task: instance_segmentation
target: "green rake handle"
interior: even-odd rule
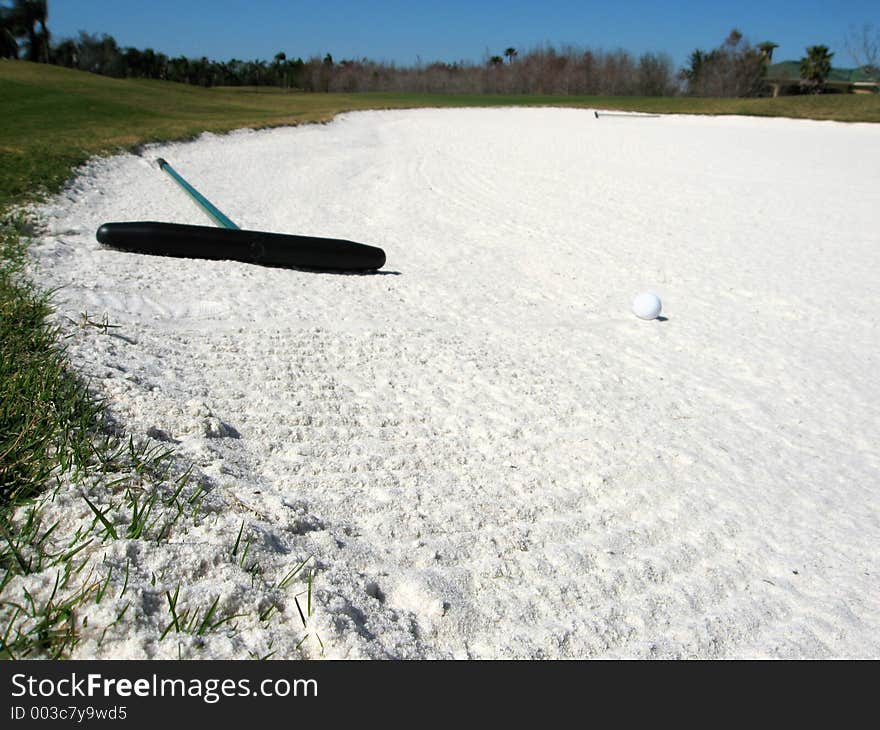
[[[218,225],[224,228],[232,230],[240,230],[240,228],[193,187],[162,158],[158,158],[157,163],[160,169],[168,174]]]

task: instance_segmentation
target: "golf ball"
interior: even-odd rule
[[[642,319],[649,320],[657,318],[661,311],[662,305],[660,298],[656,294],[649,292],[644,292],[636,296],[633,302],[632,307],[633,313],[638,317]]]

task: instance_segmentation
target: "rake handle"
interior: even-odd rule
[[[192,186],[178,173],[172,168],[164,158],[158,158],[157,163],[160,169],[168,174],[218,225],[224,228],[232,230],[241,230],[238,226]]]

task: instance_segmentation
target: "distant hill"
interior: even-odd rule
[[[773,64],[768,67],[767,74],[767,79],[792,80],[798,80],[800,77],[800,61],[789,60]],[[872,80],[868,76],[861,68],[832,68],[827,81],[837,81],[854,83],[857,82],[863,82]]]

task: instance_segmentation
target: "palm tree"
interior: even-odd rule
[[[805,81],[807,86],[812,88],[814,94],[823,92],[825,82],[831,70],[831,59],[834,54],[829,52],[828,46],[816,45],[806,49],[808,55],[801,59],[800,66],[801,79]]]
[[[11,30],[4,25],[0,24],[0,58],[10,58],[17,59],[19,49],[18,44]]]
[[[287,60],[286,53],[282,51],[275,54],[274,58],[273,67],[279,86],[283,88],[287,88],[287,80],[286,76]]]
[[[25,45],[26,59],[30,61],[48,63],[50,34],[46,25],[48,14],[47,0],[15,0],[12,7],[2,8],[2,30],[0,39],[1,55],[9,57],[17,57],[17,38],[26,37]]]
[[[9,58],[18,59],[19,45],[17,40],[18,32],[18,18],[12,7],[0,6],[0,58]]]
[[[779,47],[778,44],[771,41],[766,41],[758,45],[758,49],[768,65],[772,62],[772,58],[774,50]]]
[[[518,53],[516,49],[512,47],[508,47],[503,54],[508,58],[509,63],[513,63],[514,59],[517,57]]]

